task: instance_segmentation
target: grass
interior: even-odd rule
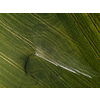
[[[100,82],[100,30],[99,25],[100,21],[99,20],[100,14],[0,14],[0,87],[16,87],[14,88],[23,87],[55,87],[53,88],[60,87],[64,88],[67,87],[74,87],[72,88],[79,87],[83,88],[90,87],[96,87],[94,88],[100,87],[99,80]],[[61,66],[56,66],[38,56],[34,56],[35,52],[36,52],[43,57],[44,57],[55,63],[57,63],[75,71],[76,70],[78,70],[82,72],[91,76],[93,78],[90,78],[81,74],[77,72],[78,74],[73,73],[60,67]],[[26,76],[25,70],[26,68],[27,74]]]

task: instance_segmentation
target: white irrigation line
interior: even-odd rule
[[[57,66],[59,66],[57,64],[43,57],[38,55],[41,59],[42,58],[47,61]]]
[[[86,77],[93,78],[91,76],[79,71],[80,70],[75,69],[77,72],[83,74],[84,76],[88,76]]]
[[[80,70],[75,69],[75,71],[65,67],[63,65],[57,64],[43,57],[36,53],[34,55],[39,57],[53,64],[57,66],[61,66],[60,67],[65,69],[69,71],[77,74],[80,73],[81,74],[90,78],[93,78],[91,76],[79,71]],[[78,72],[78,73],[77,73],[77,72]]]

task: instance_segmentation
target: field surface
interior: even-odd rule
[[[100,14],[64,14],[46,13],[30,14],[26,13],[20,14],[12,13],[14,14],[0,14],[0,87],[3,88],[100,88]]]

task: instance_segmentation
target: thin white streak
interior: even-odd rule
[[[58,64],[59,66],[69,71],[77,74],[78,73],[70,69],[65,67],[62,65]]]
[[[63,66],[64,65],[57,64],[43,57],[38,54],[35,56],[38,56],[43,59],[57,66],[61,66],[60,67],[65,69],[71,72],[76,73],[76,74],[81,73],[81,74],[90,78],[93,78],[91,76],[79,71],[79,70],[76,69],[72,70]],[[75,70],[77,71],[74,71]],[[77,73],[77,72],[78,72],[79,73]]]
[[[37,55],[38,56],[41,58],[42,58],[47,61],[57,66],[58,66],[58,65],[51,61],[41,56]]]
[[[77,74],[78,73],[70,69],[63,66],[64,65],[57,64],[43,57],[39,55],[36,56],[40,56],[38,57],[42,58],[47,61],[57,66],[61,66],[60,67],[65,69],[69,71]]]
[[[90,78],[93,78],[91,76],[79,71],[80,70],[75,69],[78,73],[82,73],[81,74]]]

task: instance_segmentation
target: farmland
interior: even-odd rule
[[[43,13],[33,14],[35,13],[30,14],[26,13],[18,14],[14,13],[12,14],[0,14],[0,87],[3,88],[58,88],[95,88],[100,87],[100,14],[67,14]],[[33,55],[37,52],[38,56]]]

